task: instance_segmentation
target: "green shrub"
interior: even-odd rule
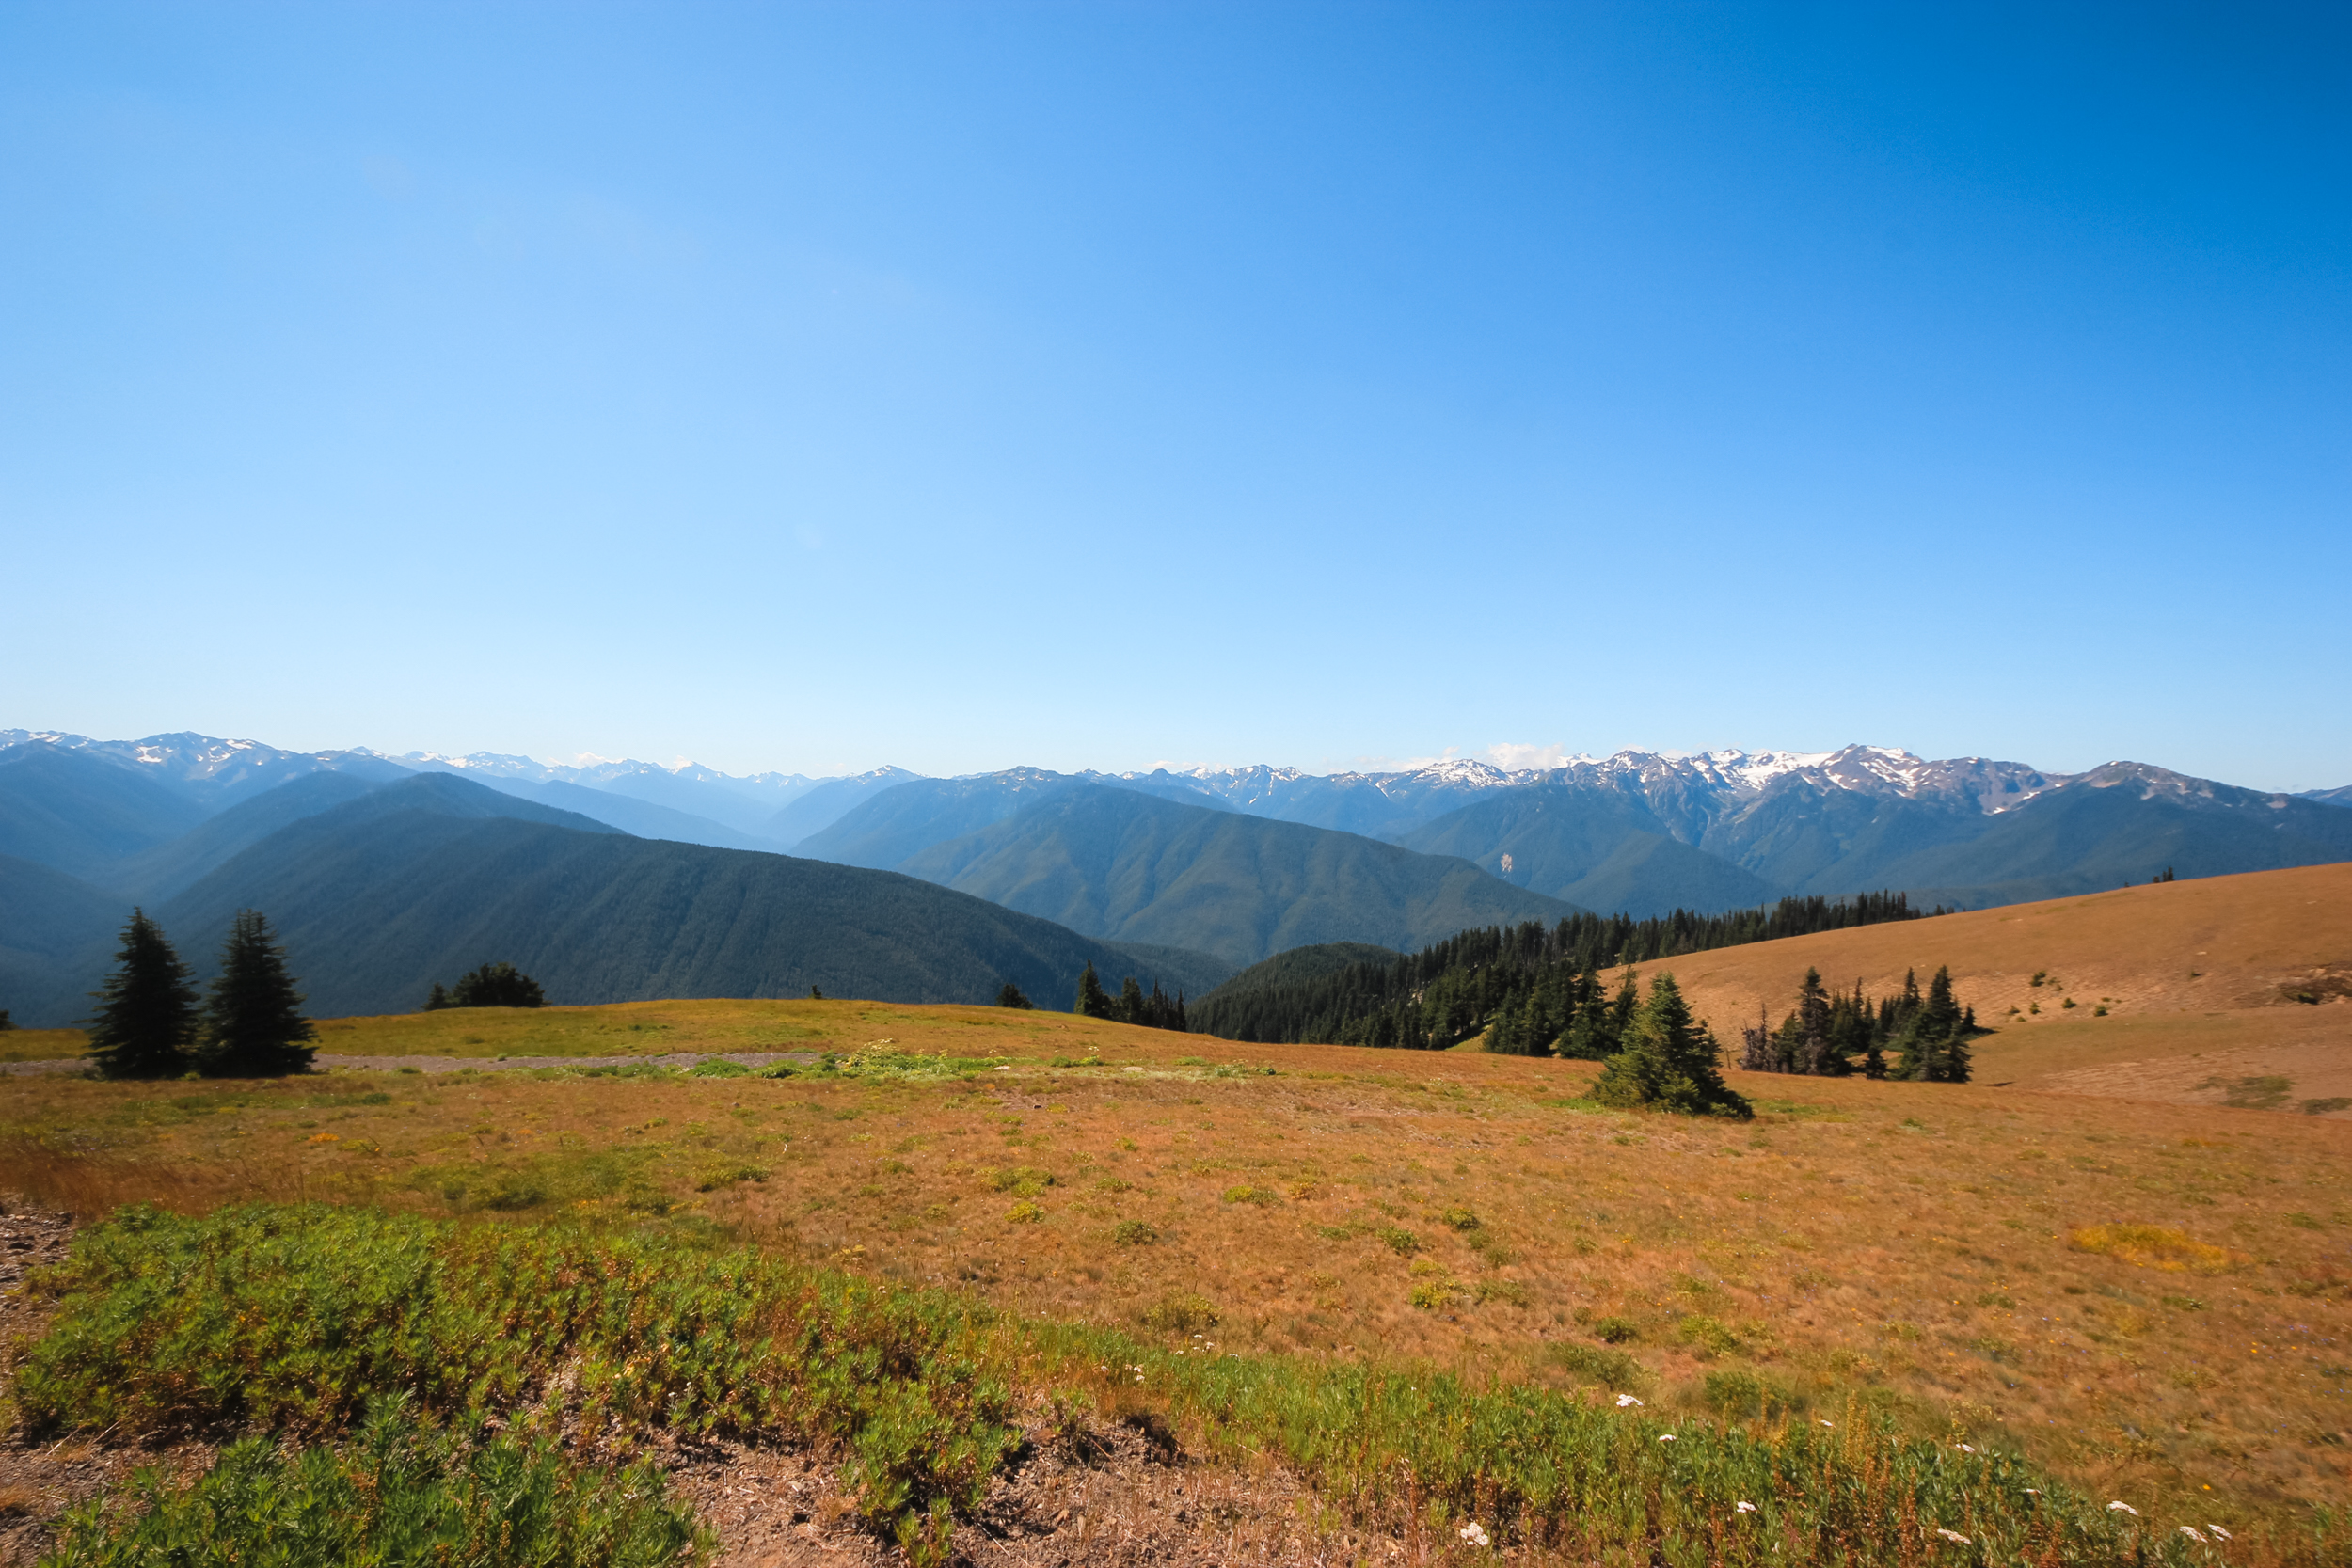
[[[1420,1250],[1421,1241],[1413,1231],[1401,1227],[1385,1227],[1376,1232],[1379,1239],[1394,1252],[1400,1256],[1410,1256]]]
[[[1632,1320],[1620,1316],[1608,1316],[1597,1320],[1591,1326],[1596,1337],[1612,1345],[1630,1342],[1639,1338],[1639,1327]]]
[[[1409,1300],[1414,1307],[1425,1310],[1438,1310],[1469,1301],[1470,1292],[1450,1275],[1439,1274],[1423,1278],[1411,1288]]]
[[[436,1568],[650,1568],[698,1560],[713,1544],[696,1526],[691,1509],[667,1500],[661,1471],[646,1462],[613,1470],[578,1465],[553,1445],[507,1435],[451,1434],[417,1426],[398,1402],[379,1401],[355,1442],[283,1455],[266,1438],[246,1438],[221,1449],[209,1471],[188,1487],[170,1483],[154,1470],[140,1470],[123,1495],[77,1510],[65,1520],[52,1563],[72,1568],[140,1568],[167,1563],[431,1564]]]
[[[1168,1334],[1194,1334],[1214,1326],[1219,1320],[1218,1314],[1209,1299],[1197,1292],[1171,1293],[1144,1310],[1138,1319],[1147,1329]]]
[[[1465,1207],[1452,1207],[1443,1211],[1440,1217],[1443,1224],[1455,1230],[1467,1232],[1478,1230],[1482,1222],[1474,1212]]]
[[[1499,1301],[1514,1306],[1526,1306],[1531,1299],[1529,1291],[1522,1282],[1502,1278],[1488,1278],[1478,1281],[1474,1289],[1475,1299],[1482,1304],[1491,1301]]]
[[[1222,1201],[1229,1203],[1244,1203],[1261,1206],[1269,1206],[1279,1201],[1277,1194],[1269,1190],[1247,1184],[1241,1184],[1227,1188],[1222,1195]]]
[[[1007,1425],[1009,1395],[960,1350],[988,1316],[946,1295],[893,1290],[741,1251],[712,1252],[676,1235],[616,1236],[574,1227],[459,1228],[410,1216],[318,1205],[233,1207],[193,1220],[138,1205],[83,1233],[40,1288],[60,1299],[47,1333],[20,1361],[14,1391],[28,1433],[112,1429],[122,1437],[242,1427],[324,1435],[353,1422],[374,1396],[405,1389],[427,1417],[505,1412],[552,1400],[582,1427],[819,1442],[846,1449],[863,1509],[885,1527],[931,1518],[933,1504],[968,1512],[1018,1434]]]
[[[1025,1198],[1015,1202],[1007,1212],[1007,1220],[1018,1224],[1033,1224],[1041,1223],[1045,1217],[1044,1211],[1036,1203]]]
[[[1057,1181],[1050,1172],[1035,1167],[1015,1167],[993,1171],[988,1178],[988,1183],[993,1190],[1025,1198],[1034,1198]]]
[[[1685,1342],[1692,1345],[1706,1354],[1732,1354],[1740,1348],[1740,1339],[1726,1324],[1709,1315],[1692,1314],[1683,1318],[1677,1325],[1677,1336]]]
[[[1571,1343],[1553,1345],[1549,1358],[1579,1379],[1617,1393],[1638,1387],[1645,1379],[1645,1370],[1633,1356],[1621,1351]]]
[[[687,1069],[687,1076],[707,1079],[721,1079],[751,1076],[754,1069],[742,1064],[722,1057],[708,1057]]]
[[[1159,1238],[1158,1230],[1148,1223],[1138,1220],[1126,1220],[1118,1225],[1112,1234],[1116,1244],[1129,1246],[1155,1244]]]
[[[1734,1419],[1786,1414],[1796,1405],[1787,1389],[1750,1371],[1732,1370],[1708,1373],[1703,1382],[1703,1397],[1709,1407],[1724,1418]]]

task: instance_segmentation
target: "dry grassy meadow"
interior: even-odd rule
[[[194,1211],[241,1196],[328,1199],[490,1220],[574,1213],[665,1216],[893,1279],[948,1284],[1037,1315],[1138,1327],[1175,1345],[1438,1365],[1486,1379],[1632,1392],[1661,1411],[1832,1414],[1859,1399],[1923,1432],[2015,1450],[2154,1520],[2278,1525],[2352,1497],[2352,1129],[2328,1092],[2352,1061],[2352,1011],[2328,985],[2352,964],[2352,866],[2166,886],[1696,956],[1671,965],[1722,1035],[1769,994],[1778,1014],[1806,964],[1877,992],[1906,967],[1952,963],[1963,998],[2003,1032],[1979,1044],[1979,1085],[1957,1086],[1729,1075],[1760,1109],[1746,1126],[1600,1113],[1578,1101],[1591,1065],[1488,1056],[1246,1046],[1040,1013],[844,1002],[691,1002],[331,1021],[322,1051],[384,1062],[289,1084],[108,1084],[52,1073],[8,1078],[0,1187],[86,1214],[142,1197]],[[676,1053],[843,1053],[844,1071],[695,1077],[644,1060]],[[531,1067],[531,1059],[595,1057],[601,1069]]]

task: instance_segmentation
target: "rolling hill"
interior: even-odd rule
[[[1726,1039],[1765,1008],[1777,1023],[1808,965],[1835,988],[1861,983],[1874,996],[1899,988],[1906,970],[1950,966],[1959,996],[1998,1032],[1976,1044],[1977,1080],[2048,1090],[2206,1104],[2244,1102],[2248,1093],[2274,1092],[2282,1108],[2352,1096],[2352,865],[2335,864],[2149,885],[1686,955],[1650,967],[1671,969],[1697,1011]],[[2352,1115],[2352,1097],[2315,1115]],[[2248,1081],[2281,1081],[2250,1092]]]
[[[206,812],[183,795],[114,758],[34,743],[0,750],[0,854],[86,879],[102,876],[119,860],[159,847],[187,832],[203,819]]]
[[[886,1000],[986,1001],[1009,979],[1048,1006],[1066,1005],[1079,969],[1089,961],[1113,980],[1130,973],[1198,993],[1231,971],[1203,955],[1104,942],[912,878],[774,855],[635,838],[591,819],[504,795],[458,777],[422,773],[314,811],[288,801],[289,819],[220,857],[151,911],[201,974],[240,907],[268,912],[319,1015],[404,1011],[420,1005],[430,985],[494,958],[519,963],[561,1001],[593,1002],[663,996],[804,996],[808,988]],[[20,1023],[57,1023],[79,1015],[109,959],[112,936],[129,903],[41,867],[11,879],[0,962]],[[268,802],[265,796],[246,803],[244,826]]]

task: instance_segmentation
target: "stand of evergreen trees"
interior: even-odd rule
[[[1154,978],[1151,992],[1145,993],[1136,976],[1125,976],[1120,995],[1114,999],[1106,992],[1089,960],[1082,972],[1072,1011],[1084,1016],[1154,1028],[1188,1033],[1185,1001],[1181,991],[1171,1000]]]
[[[1579,915],[1548,929],[1538,923],[1470,930],[1404,958],[1355,965],[1313,979],[1213,995],[1192,1007],[1192,1028],[1226,1038],[1266,1043],[1335,1043],[1442,1050],[1493,1028],[1490,1049],[1507,1053],[1567,1055],[1597,1060],[1613,1053],[1640,1000],[1629,992],[1604,997],[1601,972],[1709,949],[1920,917],[1900,893],[1876,893],[1847,899],[1788,898],[1774,906],[1709,916],[1684,911],[1638,922],[1628,916]]]
[[[1751,1102],[1725,1085],[1719,1071],[1720,1046],[1705,1024],[1694,1020],[1671,974],[1654,979],[1648,1001],[1628,1019],[1618,1052],[1611,1054],[1589,1094],[1604,1105],[1747,1119],[1753,1117]],[[1630,993],[1629,976],[1624,991]]]
[[[315,1030],[300,1011],[303,999],[262,913],[240,911],[222,952],[220,973],[200,1003],[192,974],[158,927],[136,908],[122,931],[116,968],[94,999],[101,1005],[87,1023],[89,1058],[102,1077],[157,1078],[195,1071],[213,1077],[278,1076],[308,1070],[315,1054]]]
[[[1907,972],[1901,994],[1871,1003],[1857,981],[1851,995],[1827,993],[1817,971],[1809,967],[1800,986],[1797,1005],[1776,1030],[1770,1028],[1768,1011],[1755,1028],[1742,1029],[1743,1048],[1740,1066],[1744,1070],[1827,1076],[1850,1075],[1932,1082],[1967,1082],[1970,1074],[1970,1040],[1982,1033],[1971,1007],[1962,1006],[1955,997],[1947,967],[1939,967],[1923,998],[1914,972]]]
[[[446,989],[436,981],[422,1010],[490,1006],[538,1007],[545,1006],[544,991],[538,983],[508,962],[485,963],[461,976],[453,989]],[[818,996],[812,986],[812,998]]]

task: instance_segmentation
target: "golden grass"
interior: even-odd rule
[[[41,1061],[82,1056],[86,1051],[87,1037],[83,1031],[76,1029],[17,1029],[0,1032],[0,1062]]]
[[[2254,1260],[2244,1253],[2194,1240],[2179,1229],[2149,1225],[2095,1225],[2076,1227],[2068,1232],[2068,1243],[2074,1251],[2109,1256],[2138,1267],[2212,1275],[2232,1272]]]
[[[523,1070],[342,1073],[277,1085],[10,1080],[0,1183],[89,1212],[132,1197],[199,1209],[237,1196],[321,1196],[489,1218],[581,1212],[706,1225],[892,1278],[955,1285],[1026,1311],[1099,1322],[1172,1324],[1228,1348],[1436,1362],[1480,1376],[1566,1386],[1629,1377],[1653,1408],[1698,1407],[1717,1386],[1823,1409],[1857,1396],[1927,1428],[2014,1446],[2107,1496],[2207,1504],[2225,1524],[2344,1495],[2352,1368],[2350,1128],[2332,1118],[2051,1096],[2009,1089],[1731,1075],[1762,1110],[1754,1125],[1714,1125],[1597,1112],[1577,1101],[1591,1066],[1485,1055],[1244,1046],[1045,1014],[866,1004],[711,1002],[548,1010],[549,1015],[336,1021],[334,1050],[388,1056],[480,1034],[477,1055],[521,1039],[634,1041],[660,1022],[659,1051],[740,1050],[798,1029],[811,1047],[873,1046],[996,1061],[965,1077],[618,1078]],[[2156,1227],[2245,1257],[2229,1275],[2194,1279],[2071,1244],[2089,1227]],[[1587,1354],[1607,1338],[1635,1359],[1631,1368]]]

